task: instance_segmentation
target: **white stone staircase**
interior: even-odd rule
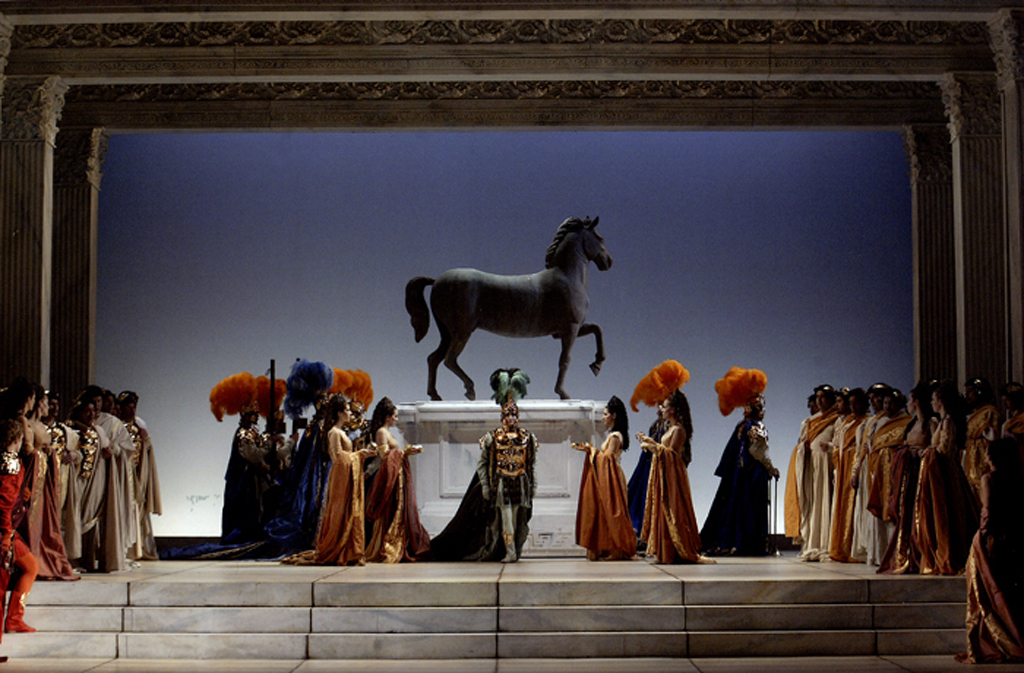
[[[642,561],[592,564],[580,559],[526,559],[516,564],[419,564],[341,568],[246,562],[153,562],[132,573],[87,576],[77,583],[39,582],[31,595],[26,619],[38,633],[4,635],[3,652],[13,657],[173,659],[442,659],[634,657],[839,656],[949,654],[964,648],[964,578],[877,576],[864,566],[802,563],[785,558],[721,560],[717,565],[658,566]]]

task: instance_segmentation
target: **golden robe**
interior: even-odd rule
[[[835,468],[832,520],[832,528],[829,541],[829,557],[833,560],[841,562],[853,562],[852,549],[854,526],[854,509],[856,492],[851,483],[859,452],[862,425],[867,420],[865,416],[851,416],[842,426],[842,437],[833,453],[833,461]]]
[[[978,529],[979,519],[977,506],[958,460],[952,422],[947,418],[940,426],[932,446],[927,449],[921,460],[911,544],[918,559],[919,573],[924,574],[956,575],[964,570],[973,536]]]
[[[984,436],[985,432],[990,429],[997,432],[1000,426],[1000,415],[998,409],[992,404],[981,406],[968,417],[965,449],[963,457],[963,469],[975,498],[980,501],[981,493],[981,479],[988,470],[987,463],[987,449],[989,442]]]
[[[786,537],[796,540],[801,539],[801,527],[802,523],[801,504],[804,496],[802,483],[804,474],[805,462],[805,442],[812,442],[822,433],[833,425],[838,415],[834,407],[825,416],[819,413],[805,419],[801,437],[792,453],[787,472],[787,478],[784,496],[784,525]]]
[[[363,477],[363,454],[341,450],[333,458],[326,490],[326,500],[321,516],[316,543],[315,563],[325,565],[365,565],[365,515]],[[330,432],[342,432],[333,427]]]
[[[636,537],[629,514],[626,478],[620,464],[621,449],[614,453],[611,449],[601,450],[590,447],[585,458],[580,490],[575,529],[577,544],[587,549],[587,559],[592,560],[618,560],[634,558],[636,552]]]
[[[682,455],[669,450],[663,450],[653,453],[644,520],[641,536],[647,543],[647,553],[656,557],[658,563],[698,562],[700,558],[701,540],[693,507],[687,469]]]

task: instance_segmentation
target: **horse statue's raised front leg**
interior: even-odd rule
[[[558,375],[554,389],[562,400],[571,399],[569,395],[565,390],[563,385],[571,358],[571,351],[575,342],[578,330],[573,328],[566,334],[554,336],[561,340],[562,346],[559,361]]]
[[[605,356],[602,331],[599,325],[590,323],[582,323],[577,333],[577,336],[583,336],[591,334],[595,335],[596,348],[595,360],[588,366],[596,377],[600,372],[602,363],[605,361]]]

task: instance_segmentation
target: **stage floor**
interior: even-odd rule
[[[716,565],[656,565],[647,560],[597,563],[578,558],[526,558],[515,564],[433,563],[348,567],[290,566],[272,562],[158,561],[124,573],[85,576],[78,583],[38,582],[25,617],[41,633],[5,635],[0,651],[13,657],[0,671],[129,673],[195,671],[233,672],[347,671],[484,673],[570,671],[586,673],[629,672],[823,671],[847,673],[858,671],[1022,671],[1024,666],[975,666],[965,670],[948,653],[961,642],[964,589],[963,577],[881,576],[862,564],[804,563],[790,551],[778,557],[718,559]],[[940,633],[943,654],[921,654],[936,635]],[[682,650],[669,651],[659,643],[687,638]],[[245,660],[239,659],[237,633],[247,633]],[[428,639],[441,620],[452,633]],[[782,654],[819,655],[822,641],[831,656],[770,656]],[[71,610],[82,610],[80,619],[68,617]],[[109,635],[79,632],[106,629]],[[736,640],[746,648],[736,654]]]
[[[686,659],[678,658],[477,660],[319,660],[216,660],[50,659],[13,659],[3,666],[5,673],[364,673],[755,673],[1021,673],[1024,665],[962,665],[948,656],[892,656],[888,657],[799,657]]]

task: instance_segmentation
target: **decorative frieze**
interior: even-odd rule
[[[647,19],[524,19],[514,20],[350,21],[287,21],[57,24],[21,25],[15,33],[16,49],[53,49],[152,47],[277,46],[343,46],[517,44],[753,44],[936,45],[985,44],[989,34],[984,22],[899,21]]]
[[[994,75],[951,73],[944,76],[939,82],[942,93],[942,99],[949,122],[951,141],[956,142],[962,135],[985,136],[999,136],[1001,132],[1001,97]]]
[[[1014,10],[1004,9],[999,11],[989,24],[989,28],[991,35],[991,44],[1000,86],[1006,86],[1012,81],[1024,79],[1024,10]]]
[[[75,86],[67,96],[68,103],[115,102],[292,101],[519,100],[671,99],[722,100],[778,99],[795,100],[939,100],[941,93],[934,84],[926,82],[800,81],[611,81],[503,81],[449,82],[334,82],[260,83],[248,82],[88,86]]]
[[[69,87],[57,76],[51,76],[41,82],[18,82],[16,86],[9,82],[4,94],[2,117],[3,121],[2,136],[4,140],[43,140],[53,147],[57,133],[57,127],[64,105],[64,96]]]

